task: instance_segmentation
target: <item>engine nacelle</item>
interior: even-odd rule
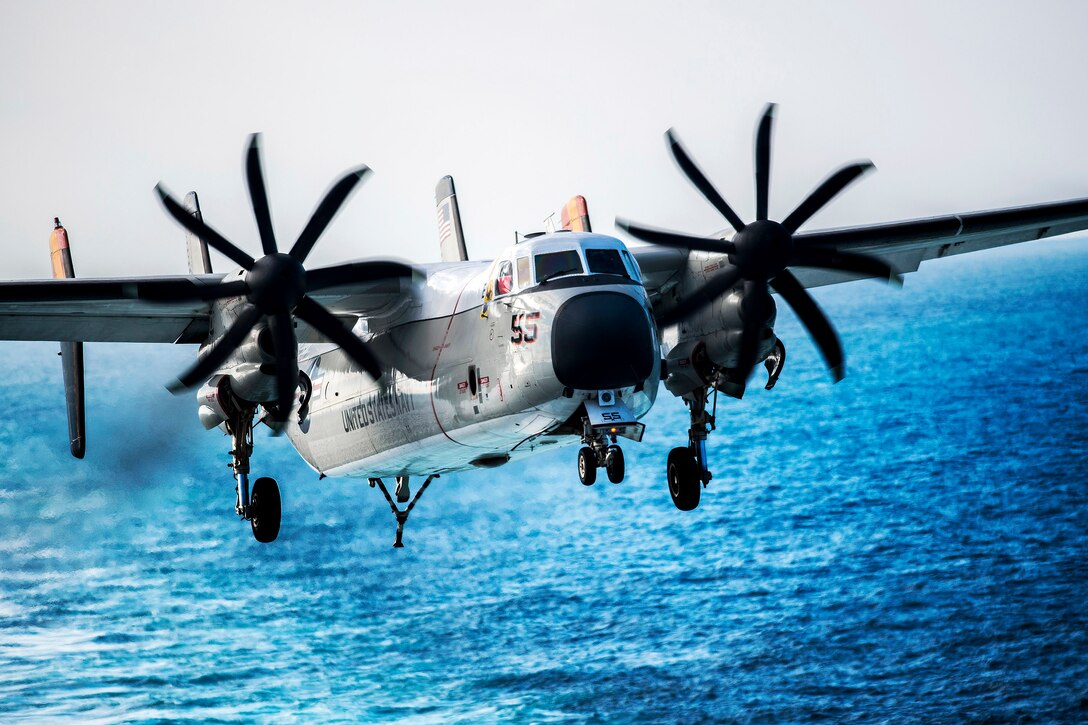
[[[746,300],[745,282],[741,281],[731,290],[665,334],[665,341],[671,345],[666,360],[668,376],[664,385],[677,396],[707,385],[713,385],[723,392],[738,397],[743,393],[743,381],[734,380],[730,373],[738,364],[743,327],[747,317],[758,314],[761,331],[757,360],[763,360],[775,349],[776,339],[773,328],[776,321],[776,307],[772,297]],[[696,252],[690,255],[687,276],[674,292],[679,300],[712,279],[726,261],[723,257]]]
[[[230,378],[225,375],[218,375],[213,377],[197,391],[198,409],[198,416],[202,425],[208,430],[220,425],[229,419],[236,411],[235,399],[231,391]]]
[[[716,367],[731,369],[737,367],[743,329],[747,316],[758,315],[761,332],[760,345],[756,360],[762,360],[773,348],[775,339],[774,328],[777,310],[773,298],[768,296],[763,305],[745,305],[744,291],[737,289],[709,308],[714,315],[710,330],[698,336],[698,340],[704,343],[707,357]]]

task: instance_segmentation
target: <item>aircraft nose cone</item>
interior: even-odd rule
[[[552,327],[552,362],[558,381],[565,386],[577,389],[596,390],[633,386],[646,380],[652,372],[657,358],[650,321],[643,306],[631,296],[614,292],[589,292],[567,300],[558,308]]]

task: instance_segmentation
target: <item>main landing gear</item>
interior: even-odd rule
[[[583,447],[578,451],[577,466],[580,481],[584,486],[589,486],[596,482],[597,468],[604,467],[609,481],[618,485],[625,477],[625,463],[622,449],[616,443],[616,436],[593,428],[586,418],[582,437]]]
[[[232,439],[231,462],[230,466],[236,480],[236,512],[242,519],[250,521],[254,537],[261,543],[269,543],[275,540],[279,533],[281,517],[281,502],[279,489],[275,480],[268,477],[260,477],[253,483],[252,492],[249,484],[250,460],[253,450],[253,424],[256,410],[255,406],[240,404],[225,422],[227,430]]]
[[[670,451],[667,461],[667,480],[670,495],[675,506],[682,511],[689,511],[698,507],[702,487],[706,486],[713,477],[709,470],[706,443],[709,431],[714,429],[714,412],[716,412],[716,390],[714,400],[714,409],[711,413],[706,410],[711,387],[697,389],[682,397],[689,409],[690,423],[688,434],[689,446],[675,448]]]
[[[397,526],[393,548],[403,548],[402,538],[404,526],[411,512],[424,492],[433,480],[440,475],[433,474],[428,477],[404,510],[399,509],[380,477],[368,479],[372,488],[376,486],[380,489],[389,504],[397,522]],[[410,495],[409,476],[396,476],[395,494],[398,502],[403,503],[408,502]]]

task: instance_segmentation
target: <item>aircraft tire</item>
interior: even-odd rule
[[[675,506],[682,511],[688,511],[693,510],[698,506],[701,492],[701,483],[698,467],[693,454],[689,448],[685,447],[671,449],[667,461],[667,478],[670,495]]]
[[[586,486],[593,485],[596,479],[596,470],[597,466],[596,455],[592,449],[588,447],[584,447],[579,450],[577,463],[579,478],[582,484]]]
[[[269,543],[275,540],[279,533],[281,517],[281,499],[277,483],[273,478],[263,477],[254,481],[251,497],[251,526],[255,539],[262,543]]]
[[[619,446],[613,445],[608,448],[606,459],[606,471],[609,481],[614,484],[618,484],[624,479],[625,473],[625,465],[623,451]]]

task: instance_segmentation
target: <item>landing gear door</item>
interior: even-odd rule
[[[590,426],[606,433],[631,439],[636,442],[641,442],[645,428],[644,424],[639,423],[628,407],[621,400],[616,400],[612,405],[602,406],[592,400],[586,400],[584,404],[587,412]]]

